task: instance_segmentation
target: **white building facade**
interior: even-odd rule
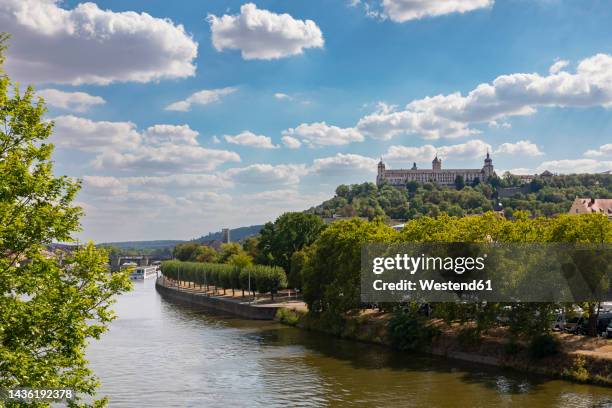
[[[411,169],[387,169],[382,160],[378,163],[377,186],[385,183],[397,187],[405,187],[408,182],[413,181],[420,183],[433,183],[439,185],[453,187],[457,176],[462,176],[466,184],[471,184],[477,179],[480,181],[486,181],[491,177],[496,175],[494,169],[490,155],[488,152],[484,161],[484,166],[480,169],[442,169],[442,161],[437,156],[432,160],[432,169],[418,169],[415,162]]]

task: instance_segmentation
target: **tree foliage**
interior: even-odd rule
[[[528,184],[523,185],[514,175],[501,178],[494,177],[485,182],[474,183],[467,187],[464,182],[457,185],[458,189],[438,186],[428,183],[408,182],[405,188],[396,188],[386,184],[378,186],[372,183],[366,183],[348,186],[342,185],[336,189],[336,196],[307,211],[325,217],[336,215],[351,217],[355,216],[372,218],[379,215],[384,215],[393,219],[413,219],[423,216],[435,216],[442,213],[458,216],[480,214],[492,210],[499,202],[511,217],[515,210],[527,211],[534,216],[552,216],[567,213],[575,197],[607,198],[612,196],[612,174],[582,174],[576,175],[555,176],[550,179],[536,178]],[[515,187],[513,195],[507,197],[499,191]]]
[[[273,223],[267,223],[261,231],[258,244],[258,248],[260,256],[258,261],[264,264],[281,266],[288,274],[291,269],[291,259],[294,253],[309,245],[317,239],[325,227],[325,225],[321,218],[315,215],[301,212],[284,213]]]
[[[18,387],[43,388],[73,388],[81,398],[85,394],[94,395],[98,382],[87,366],[84,353],[87,342],[100,336],[114,316],[110,306],[115,295],[129,289],[130,283],[126,274],[110,274],[107,267],[108,257],[106,250],[95,248],[93,244],[62,254],[50,254],[45,247],[52,242],[71,242],[74,232],[79,230],[79,219],[83,214],[81,209],[72,203],[80,186],[79,182],[63,176],[54,177],[52,157],[53,146],[46,141],[53,131],[53,124],[42,118],[46,111],[43,99],[35,100],[33,88],[29,87],[23,92],[0,72],[0,337],[0,390]],[[0,64],[4,59],[2,55],[7,37],[0,34]]]

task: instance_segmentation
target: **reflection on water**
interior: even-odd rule
[[[339,340],[270,322],[247,321],[224,316],[218,316],[163,299],[155,290],[153,280],[136,283],[134,291],[121,297],[116,307],[119,317],[99,342],[91,343],[88,353],[92,366],[102,381],[101,394],[109,396],[111,407],[258,407],[287,406],[313,407],[326,406],[402,407],[612,407],[612,392],[609,388],[581,385],[511,372],[420,355],[390,352],[382,347]]]

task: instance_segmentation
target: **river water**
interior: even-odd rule
[[[164,299],[156,292],[153,279],[136,283],[133,291],[120,297],[115,308],[118,316],[102,339],[89,345],[88,355],[92,367],[103,383],[99,394],[109,396],[111,407],[273,407],[279,406],[320,407],[326,406],[402,407],[612,407],[612,389],[608,388],[575,384],[484,366],[467,364],[423,355],[391,352],[381,347],[341,340],[271,322],[250,321],[212,314]]]

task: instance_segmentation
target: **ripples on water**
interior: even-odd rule
[[[608,388],[582,385],[536,377],[527,377],[523,374],[418,355],[391,352],[381,347],[339,340],[270,322],[247,321],[213,314],[162,299],[155,290],[153,280],[136,283],[134,291],[121,297],[115,308],[119,317],[100,341],[91,344],[88,354],[93,368],[102,381],[100,394],[110,396],[110,407],[266,407],[285,406],[308,407],[339,406],[395,407],[612,407],[612,390]]]

